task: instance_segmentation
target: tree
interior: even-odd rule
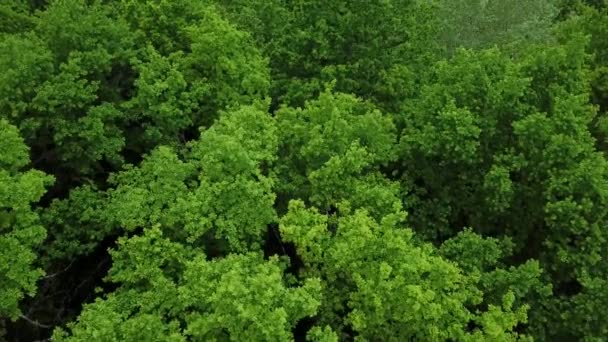
[[[550,276],[556,295],[533,306],[530,316],[533,328],[547,332],[534,332],[538,338],[568,337],[576,329],[584,336],[583,329],[562,328],[566,310],[578,310],[570,307],[576,295],[587,291],[581,287],[586,272],[601,274],[605,235],[600,228],[604,223],[606,160],[595,148],[595,142],[589,130],[596,109],[588,103],[590,74],[588,67],[589,56],[585,50],[585,39],[579,35],[573,35],[557,44],[529,47],[519,60],[510,59],[497,50],[475,52],[460,50],[451,61],[439,61],[429,75],[429,83],[421,89],[421,97],[404,105],[401,121],[404,128],[400,140],[400,165],[407,209],[411,212],[410,223],[417,231],[438,243],[453,236],[462,227],[473,227],[475,231],[494,236],[511,236],[515,243],[515,254],[520,259],[537,258]]]
[[[448,1],[442,0],[437,2],[440,9],[438,15],[441,22],[441,42],[449,54],[453,53],[458,47],[471,48],[489,48],[496,45],[515,52],[522,43],[541,42],[551,39],[551,24],[557,13],[557,7],[555,1],[528,0],[524,1],[470,0]]]
[[[0,278],[0,333],[13,340],[57,340],[174,340],[299,340],[331,342],[346,340],[502,341],[603,340],[608,332],[606,303],[608,196],[607,8],[605,0],[498,1],[492,0],[383,0],[379,1],[261,0],[0,0]]]
[[[87,5],[82,1],[54,1],[47,10],[41,13],[33,30],[23,35],[11,35],[2,40],[3,51],[8,51],[0,57],[0,64],[4,70],[10,70],[0,80],[0,106],[6,118],[20,128],[26,141],[32,148],[35,164],[51,169],[50,165],[75,177],[81,174],[89,174],[99,172],[101,160],[117,165],[123,160],[119,153],[124,146],[124,138],[120,129],[122,114],[114,102],[125,85],[116,79],[118,66],[127,62],[133,47],[132,38],[124,22],[111,16],[107,8],[100,5]]]
[[[192,4],[192,9],[181,2],[171,2],[161,1],[157,8],[150,2],[138,6],[133,2],[125,3],[127,14],[130,9],[144,12],[135,14],[129,19],[140,18],[131,23],[139,34],[149,34],[153,36],[142,38],[140,56],[132,61],[139,76],[134,83],[135,89],[134,96],[125,103],[124,107],[133,121],[141,124],[142,129],[134,129],[128,133],[139,153],[145,152],[147,147],[186,141],[195,137],[199,126],[210,126],[218,116],[219,111],[241,105],[250,104],[267,96],[270,87],[268,62],[253,44],[248,34],[235,28],[232,24],[220,17],[213,7]],[[158,22],[158,16],[164,17],[170,27],[164,28]],[[140,25],[155,25],[154,29]],[[171,35],[177,29],[179,37]],[[169,49],[172,43],[179,45]],[[185,21],[179,26],[173,26]]]
[[[59,341],[86,341],[91,339],[169,341],[204,340],[221,340],[288,341],[292,339],[291,330],[299,319],[314,314],[319,304],[320,280],[311,279],[302,286],[290,287],[283,274],[286,264],[275,257],[264,261],[259,253],[231,255],[224,258],[209,261],[200,250],[170,240],[163,236],[159,228],[146,229],[143,235],[121,240],[118,250],[112,252],[114,264],[108,279],[121,283],[121,287],[106,298],[87,305],[77,323],[71,324],[69,334],[58,329],[52,339]]]
[[[280,201],[279,205],[284,208],[290,199],[302,199],[325,211],[329,211],[335,203],[348,198],[356,208],[366,207],[375,215],[383,215],[399,202],[399,190],[397,185],[386,178],[379,172],[380,167],[395,159],[394,146],[396,142],[395,128],[390,118],[385,116],[372,105],[347,94],[336,94],[326,91],[316,100],[308,102],[304,109],[283,107],[276,114],[280,145],[276,171],[279,181],[277,185]]]
[[[570,36],[582,33],[588,36],[589,42],[586,47],[587,52],[594,58],[590,64],[591,72],[591,88],[592,86],[591,98],[592,102],[598,106],[598,113],[593,123],[592,131],[598,142],[598,146],[602,151],[606,151],[606,145],[608,128],[607,124],[606,113],[608,110],[608,81],[608,55],[606,51],[608,44],[606,37],[608,33],[608,26],[605,21],[608,16],[608,7],[598,9],[594,9],[586,6],[581,6],[577,11],[577,15],[570,16],[558,26],[558,31],[562,37],[566,38]]]
[[[31,204],[37,202],[44,193],[46,186],[52,184],[54,178],[36,170],[24,170],[29,163],[28,149],[20,135],[18,129],[10,124],[4,119],[0,119],[0,318],[8,317],[13,320],[17,319],[21,313],[18,302],[25,296],[33,296],[36,291],[36,281],[45,273],[36,266],[36,255],[35,250],[44,240],[46,236],[46,230],[41,226],[37,214],[31,209]]]
[[[2,24],[0,27],[0,33],[15,33],[29,30],[33,25],[33,21],[28,12],[28,7],[25,1],[21,0],[14,1],[0,3],[0,18],[2,18]]]
[[[376,222],[364,209],[351,212],[347,202],[342,203],[339,214],[335,216],[322,215],[314,208],[306,209],[302,201],[291,201],[288,214],[281,218],[281,233],[285,240],[293,243],[304,265],[299,275],[304,279],[323,278],[323,300],[317,320],[321,324],[329,324],[344,339],[355,337],[362,340],[375,339],[400,341],[409,339],[470,341],[477,340],[515,340],[523,337],[512,331],[517,324],[526,322],[527,306],[518,301],[529,291],[537,291],[546,293],[547,289],[538,281],[540,270],[537,263],[531,262],[518,268],[487,270],[495,266],[502,253],[494,240],[485,241],[471,233],[446,245],[444,254],[459,260],[465,272],[452,262],[443,259],[431,245],[416,243],[410,230],[398,226],[406,214],[396,211]],[[471,247],[489,257],[477,265],[467,264],[474,261],[465,254],[471,252]],[[486,305],[486,310],[480,310],[482,302]],[[519,283],[517,278],[528,279]],[[484,294],[485,285],[490,289]],[[471,322],[475,329],[468,329]]]

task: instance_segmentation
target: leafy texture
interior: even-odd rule
[[[31,209],[31,204],[39,200],[45,191],[45,186],[50,185],[54,179],[37,170],[23,170],[29,163],[28,149],[24,143],[17,129],[5,120],[0,119],[0,316],[7,316],[15,320],[20,314],[19,301],[26,295],[33,296],[36,291],[36,281],[44,272],[35,265],[36,257],[34,249],[45,239],[46,231],[40,224],[38,217]]]
[[[488,312],[470,311],[467,307],[481,304],[484,299],[480,277],[481,268],[474,267],[466,274],[454,264],[441,258],[432,247],[426,244],[419,246],[412,240],[412,231],[397,227],[404,215],[401,211],[385,216],[379,223],[362,210],[350,212],[348,208],[341,206],[341,215],[328,217],[313,209],[306,209],[301,201],[292,201],[290,205],[288,214],[281,219],[281,232],[286,240],[293,242],[304,263],[304,277],[320,277],[325,280],[323,288],[326,300],[321,308],[319,318],[320,322],[331,325],[338,331],[354,330],[362,339],[402,340],[406,339],[441,340],[515,339],[518,335],[511,330],[520,322],[525,322],[527,306],[514,307],[514,299],[540,283],[533,281],[527,284],[504,284],[502,295],[495,303],[489,298]],[[538,278],[539,270],[537,265],[519,270],[531,278]],[[454,251],[458,258],[467,256],[452,248],[464,248],[462,240],[455,240],[448,249]],[[470,332],[466,329],[469,322],[475,322],[478,328]],[[514,269],[509,271],[496,269],[492,272],[504,272],[511,276],[519,271]],[[495,266],[497,259],[489,260],[489,266]],[[479,246],[484,240],[473,242]],[[497,248],[489,240],[490,248]]]
[[[608,224],[608,3],[604,0],[332,0],[17,0],[0,2],[0,340],[139,341],[535,341],[604,341],[607,335]]]
[[[221,260],[207,261],[204,255],[193,249],[166,239],[157,227],[145,231],[144,235],[121,241],[119,249],[113,252],[114,264],[109,279],[122,283],[120,289],[108,297],[87,306],[76,324],[71,324],[71,334],[57,330],[53,340],[64,341],[85,341],[90,339],[172,341],[199,340],[226,340],[287,341],[292,339],[290,330],[299,319],[315,313],[320,301],[319,293],[320,287],[319,280],[311,279],[300,287],[288,287],[283,277],[284,264],[275,257],[265,262],[258,254],[231,255]]]

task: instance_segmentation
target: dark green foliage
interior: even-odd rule
[[[113,252],[114,265],[108,277],[113,281],[122,283],[120,289],[103,300],[99,299],[85,308],[77,324],[72,324],[69,338],[60,330],[55,333],[54,340],[63,341],[81,341],[100,338],[115,340],[178,341],[220,339],[241,340],[245,339],[283,341],[289,340],[290,330],[299,319],[314,313],[319,304],[320,280],[311,280],[301,287],[288,287],[283,277],[285,265],[275,257],[265,262],[258,253],[231,255],[219,260],[207,261],[204,254],[188,246],[173,242],[163,236],[158,227],[147,230],[143,236],[120,241],[120,248]]]
[[[275,99],[283,103],[302,105],[323,91],[326,82],[336,81],[335,90],[354,94],[367,99],[374,99],[388,107],[398,98],[409,94],[413,89],[401,89],[400,85],[413,81],[417,76],[415,68],[422,66],[436,53],[435,35],[437,23],[433,15],[435,7],[426,1],[408,0],[377,1],[365,2],[348,0],[330,1],[317,0],[273,1],[257,0],[253,1],[221,0],[220,2],[234,22],[253,33],[270,59],[273,83],[272,94]],[[408,71],[402,80],[395,80],[392,74],[395,70]],[[399,86],[394,83],[400,81]]]
[[[266,61],[249,42],[248,34],[237,30],[210,8],[205,8],[183,30],[183,47],[176,50],[158,51],[129,27],[128,17],[121,17],[119,9],[97,3],[89,4],[83,1],[54,1],[36,19],[36,26],[28,34],[7,36],[1,40],[0,68],[9,71],[0,77],[0,111],[22,130],[25,139],[35,151],[37,163],[47,168],[70,174],[67,182],[81,184],[84,177],[97,179],[110,171],[118,169],[124,162],[124,155],[139,157],[158,144],[182,142],[201,125],[210,125],[220,109],[249,102],[267,95],[269,84]],[[158,33],[159,38],[170,39],[171,31]],[[141,18],[141,23],[155,18]],[[176,18],[187,13],[176,12]],[[141,16],[154,16],[145,11]]]
[[[335,204],[343,200],[348,200],[357,208],[364,207],[369,209],[373,214],[381,216],[400,203],[398,186],[383,176],[379,171],[379,167],[395,159],[394,146],[396,139],[395,128],[390,118],[383,115],[371,105],[349,95],[331,93],[326,91],[321,94],[317,100],[311,101],[302,109],[282,108],[276,114],[280,145],[276,172],[279,179],[277,189],[283,203],[287,203],[290,198],[299,198],[307,201],[321,209],[327,211]]]
[[[375,339],[401,341],[410,339],[471,341],[478,340],[509,340],[518,338],[518,334],[512,332],[513,327],[526,321],[527,305],[513,307],[514,301],[531,289],[544,289],[537,279],[540,273],[537,263],[532,262],[530,267],[523,266],[519,269],[503,270],[497,269],[487,274],[485,268],[495,267],[498,257],[490,257],[485,267],[466,267],[467,248],[475,248],[484,241],[473,235],[474,245],[462,246],[462,241],[456,240],[446,247],[447,254],[462,261],[468,272],[464,273],[454,264],[439,257],[430,245],[415,246],[410,230],[397,227],[406,214],[397,212],[384,216],[380,222],[374,221],[365,211],[359,210],[351,213],[347,206],[342,204],[339,217],[327,217],[314,210],[306,210],[302,202],[292,201],[287,214],[281,219],[281,232],[286,240],[294,243],[304,262],[306,277],[319,277],[325,279],[324,292],[325,301],[319,312],[319,322],[331,324],[338,332],[348,327],[365,339]],[[468,307],[481,305],[484,295],[479,287],[489,286],[498,300],[485,303],[488,311],[469,311]],[[510,279],[520,273],[530,281],[526,283],[514,281],[512,284],[500,278],[500,272],[505,273],[502,278]],[[497,246],[488,240],[489,253],[498,254]],[[468,322],[474,322],[479,328],[469,332],[467,328]]]
[[[32,28],[34,21],[28,12],[28,7],[25,1],[19,0],[15,0],[11,1],[4,1],[0,3],[0,23],[0,34],[5,33],[16,33],[26,31]]]
[[[49,256],[53,258],[69,257],[88,253],[103,239],[118,232],[132,231],[160,224],[166,235],[177,241],[186,241],[204,246],[215,240],[221,245],[213,247],[244,252],[252,247],[259,248],[266,225],[275,221],[276,217],[273,207],[275,196],[272,190],[273,180],[266,170],[276,157],[277,141],[274,120],[257,107],[243,107],[238,110],[224,113],[219,121],[203,133],[200,140],[190,142],[184,159],[172,148],[164,146],[159,147],[146,156],[138,167],[128,165],[125,170],[110,176],[111,188],[102,193],[89,186],[73,189],[68,199],[54,202],[44,213],[44,219],[55,238],[49,248]]]

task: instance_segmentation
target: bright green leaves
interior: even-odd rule
[[[254,106],[248,106],[223,113],[221,119],[209,129],[203,132],[199,141],[191,144],[190,156],[198,166],[202,168],[207,177],[214,179],[241,174],[258,174],[277,160],[276,152],[279,142],[278,130],[274,119],[265,112],[266,108],[262,103]]]
[[[133,230],[138,227],[150,226],[168,219],[164,214],[167,207],[189,190],[185,182],[188,177],[192,177],[194,170],[191,166],[181,161],[172,149],[162,146],[155,150],[136,168],[130,168],[111,177],[110,182],[117,185],[115,189],[108,190],[109,202],[106,213],[109,219],[113,219],[122,227],[128,230]]]
[[[217,123],[208,130],[203,132],[200,140],[192,144],[189,154],[192,163],[199,171],[199,187],[177,202],[175,214],[180,216],[182,211],[189,214],[184,219],[187,228],[192,231],[192,238],[202,236],[204,224],[198,221],[203,217],[212,221],[217,235],[226,239],[231,247],[236,250],[245,250],[250,243],[258,247],[261,235],[266,230],[266,225],[276,220],[274,209],[275,196],[273,190],[274,178],[269,172],[269,168],[273,165],[276,155],[278,140],[274,119],[264,112],[254,107],[243,107],[237,110],[225,113]]]
[[[235,250],[244,250],[251,244],[258,246],[261,235],[266,229],[266,225],[276,220],[273,207],[275,198],[273,190],[274,182],[272,175],[268,173],[276,157],[277,143],[277,133],[274,121],[270,116],[255,107],[243,107],[237,110],[225,113],[217,123],[208,130],[203,132],[200,140],[191,145],[189,156],[193,165],[199,170],[198,187],[176,202],[175,216],[182,216],[181,220],[191,232],[193,238],[203,235],[205,225],[200,219],[209,220],[218,237],[226,239],[230,247]],[[183,213],[188,213],[184,218]]]
[[[397,200],[398,189],[378,172],[380,166],[394,160],[395,128],[390,118],[383,116],[370,105],[352,96],[325,92],[317,100],[308,102],[306,107],[302,109],[283,108],[277,112],[277,125],[281,134],[277,172],[280,182],[279,192],[288,198],[298,198],[309,201],[323,210],[329,210],[331,206],[343,200],[350,200],[355,207],[367,206],[374,213],[390,211]]]
[[[339,341],[338,336],[329,326],[322,327],[316,326],[309,330],[306,336],[306,341],[323,342],[335,342]]]
[[[329,246],[331,235],[328,229],[328,217],[320,214],[314,210],[307,210],[303,202],[299,201],[291,201],[289,204],[289,210],[287,214],[280,219],[280,227],[281,235],[285,241],[290,241],[296,246],[298,255],[307,267],[309,272],[316,273],[319,265],[323,260],[325,252]]]
[[[538,267],[530,269],[523,266],[522,271],[531,282],[500,283],[500,273],[516,274],[519,270],[503,271],[494,269],[501,254],[496,243],[491,240],[485,241],[471,233],[444,246],[451,258],[463,260],[463,272],[456,265],[440,257],[430,245],[419,245],[414,242],[412,231],[398,226],[405,214],[397,212],[387,216],[379,223],[362,210],[351,212],[343,206],[338,216],[324,216],[314,209],[306,209],[302,201],[291,201],[288,212],[280,221],[281,234],[285,240],[293,243],[304,264],[303,275],[307,277],[321,277],[324,281],[324,299],[319,316],[319,322],[329,324],[337,331],[345,332],[352,328],[362,339],[404,340],[415,338],[429,340],[442,340],[451,339],[467,341],[482,338],[499,338],[512,341],[517,335],[511,331],[518,324],[526,321],[526,305],[514,304],[515,298],[520,299],[536,286],[540,288]],[[487,311],[470,311],[469,306],[485,303],[483,290],[493,291],[492,287],[485,287],[486,276],[505,289],[495,306],[491,300]],[[484,251],[487,261],[478,263],[467,255],[474,256],[477,251]],[[467,327],[470,321],[475,321],[480,330],[469,331]],[[482,264],[486,264],[491,273],[480,275]]]
[[[59,164],[60,171],[70,175],[65,181],[69,186],[83,184],[83,178],[98,180],[99,176],[120,169],[127,155],[127,161],[136,160],[160,144],[177,144],[195,138],[198,127],[211,125],[221,110],[255,102],[267,96],[270,86],[268,62],[253,44],[250,36],[219,16],[214,8],[204,4],[168,2],[125,2],[111,6],[97,2],[90,4],[84,1],[53,1],[36,19],[34,28],[28,33],[3,36],[0,42],[5,53],[0,59],[0,67],[7,72],[0,76],[0,108],[21,131],[34,152],[36,162],[44,166]],[[152,41],[142,39],[138,25],[159,25]],[[169,42],[179,38],[178,48],[171,48]],[[135,18],[140,20],[130,28],[129,22]],[[172,37],[176,30],[180,32],[180,37]]]
[[[195,340],[268,341],[289,341],[293,339],[291,331],[299,319],[315,314],[320,303],[320,284],[318,279],[309,279],[301,287],[290,287],[282,277],[286,264],[275,257],[265,261],[258,253],[234,255],[210,261],[201,253],[164,238],[157,227],[145,231],[144,235],[122,240],[119,249],[113,252],[114,265],[109,277],[123,286],[105,300],[99,300],[85,308],[77,323],[71,325],[71,337],[59,330],[54,337],[59,340],[81,341],[103,337],[120,340],[182,340],[186,338]]]
[[[15,173],[25,166],[29,163],[29,149],[24,143],[17,128],[11,125],[6,120],[2,119],[0,121],[0,132],[2,135],[2,143],[0,146],[0,167],[2,167],[3,171],[9,173]]]
[[[116,290],[87,305],[68,333],[57,331],[55,340],[177,341],[194,340],[291,340],[305,337],[311,341],[365,340],[494,341],[529,340],[600,340],[607,334],[604,289],[607,277],[608,165],[605,155],[607,79],[606,8],[597,1],[562,1],[561,23],[551,23],[556,13],[554,1],[446,1],[402,0],[369,1],[193,0],[49,1],[20,1],[0,5],[0,303],[0,316],[18,318],[21,298],[34,293],[41,265],[52,271],[69,267],[45,279],[41,297],[27,303],[30,320],[5,325],[9,334],[40,321],[59,326],[80,308],[80,280],[92,285],[78,257],[103,255],[102,247],[119,240],[108,279],[116,284]],[[55,174],[58,182],[37,206],[52,178],[31,168]],[[56,316],[53,307],[70,306]]]
[[[90,175],[100,171],[100,161],[107,161],[111,165],[120,165],[122,158],[119,154],[125,144],[120,127],[123,119],[122,114],[116,105],[107,102],[116,101],[124,85],[117,83],[119,65],[124,65],[133,49],[131,37],[126,26],[121,20],[111,17],[108,8],[98,4],[87,5],[82,1],[55,1],[36,19],[36,26],[29,34],[8,36],[3,41],[9,53],[0,58],[0,63],[8,72],[3,75],[7,78],[0,77],[0,105],[13,123],[22,130],[25,140],[33,149],[36,162],[45,165],[57,162],[61,170],[75,178],[82,174]]]
[[[100,299],[85,307],[77,323],[70,324],[71,336],[61,330],[55,332],[54,339],[60,340],[83,341],[91,339],[117,341],[127,340],[132,341],[144,339],[154,341],[184,341],[180,333],[179,323],[174,316],[167,314],[169,310],[176,310],[180,308],[176,285],[173,279],[179,276],[188,257],[192,255],[182,246],[163,237],[161,231],[156,227],[147,230],[143,236],[136,236],[129,239],[120,239],[118,250],[112,251],[114,263],[110,273],[110,280],[124,283],[121,289],[104,300]]]
[[[31,101],[36,95],[38,87],[53,74],[54,68],[54,59],[52,53],[41,39],[33,35],[23,35],[21,36],[14,35],[10,36],[4,36],[0,41],[0,48],[3,52],[0,56],[0,69],[5,70],[0,76],[0,110],[3,116],[7,115],[10,118],[20,117],[28,110]]]
[[[400,207],[398,197],[399,189],[397,184],[390,181],[378,172],[369,172],[375,168],[370,162],[372,158],[366,149],[359,147],[355,142],[344,155],[332,157],[323,167],[310,172],[308,177],[311,187],[310,202],[323,208],[331,208],[331,203],[343,200],[349,201],[354,206],[358,208],[366,208],[374,215],[379,217],[393,210],[395,206]]]
[[[248,34],[235,28],[231,24],[214,13],[210,12],[203,25],[198,25],[191,28],[188,33],[192,42],[191,47],[192,53],[185,58],[185,64],[187,68],[187,76],[193,80],[200,80],[209,79],[209,85],[212,96],[205,102],[211,102],[210,109],[222,108],[232,106],[251,103],[253,99],[259,99],[267,95],[270,84],[267,61],[253,44]]]
[[[293,339],[291,331],[297,321],[305,317],[314,315],[320,303],[320,295],[321,287],[318,279],[307,279],[302,287],[287,287],[283,278],[284,265],[275,257],[263,263],[255,253],[246,255],[232,255],[222,259],[209,262],[199,257],[189,264],[184,276],[184,288],[180,294],[190,301],[195,313],[187,315],[188,327],[185,333],[197,340],[205,340],[226,336],[235,341],[247,340],[262,341],[289,341]]]
[[[316,168],[323,164],[332,156],[343,154],[355,142],[369,150],[372,155],[372,161],[382,163],[392,159],[392,144],[395,138],[393,125],[389,118],[384,117],[370,105],[350,95],[339,94],[335,95],[325,91],[318,100],[310,101],[305,108],[301,109],[284,108],[277,113],[277,117],[280,128],[286,128],[291,126],[295,134],[290,136],[286,135],[281,140],[285,144],[288,151],[296,156],[303,158],[308,162],[310,168]],[[301,147],[297,149],[297,143],[302,143]]]
[[[397,93],[388,91],[394,78],[388,75],[396,69],[407,69],[413,66],[421,66],[436,50],[434,44],[434,20],[432,8],[427,2],[407,0],[366,2],[305,0],[292,2],[272,1],[218,1],[228,14],[229,18],[252,33],[270,59],[273,80],[272,95],[278,103],[301,106],[308,100],[315,98],[323,89],[325,83],[336,80],[336,91],[351,93],[369,100],[392,100],[408,91],[398,89]],[[418,76],[412,73],[407,76]]]
[[[464,341],[485,341],[489,340],[498,341],[533,341],[533,338],[513,332],[518,325],[527,320],[526,315],[527,307],[523,306],[514,311],[513,306],[513,294],[510,292],[504,297],[502,305],[489,305],[488,310],[482,314],[474,322],[481,328],[470,335],[461,339]]]
[[[325,265],[329,280],[335,278],[339,282],[355,287],[348,295],[348,305],[352,310],[348,315],[348,321],[363,337],[370,338],[382,336],[399,340],[411,338],[419,338],[433,340],[442,340],[455,335],[469,315],[461,304],[473,296],[463,286],[464,280],[457,269],[444,261],[430,256],[430,249],[412,247],[411,232],[377,224],[360,212],[339,220],[336,235],[332,238],[335,242],[328,248]],[[330,283],[328,289],[336,286]],[[341,297],[337,292],[333,297]]]
[[[5,119],[0,119],[0,317],[9,317],[16,320],[20,312],[18,305],[20,300],[26,295],[33,296],[36,291],[36,282],[43,272],[34,266],[37,257],[33,250],[46,238],[46,232],[39,222],[38,215],[31,210],[32,203],[37,202],[45,192],[45,187],[53,183],[53,178],[37,170],[21,171],[29,162],[28,150],[19,134],[17,128],[11,125]]]
[[[99,241],[109,234],[123,230],[130,231],[159,224],[167,236],[176,241],[208,246],[218,243],[218,252],[255,250],[261,246],[261,239],[269,224],[277,220],[273,205],[276,198],[273,191],[274,177],[268,173],[276,158],[278,140],[274,119],[257,107],[247,106],[234,111],[226,112],[210,129],[203,131],[200,140],[189,143],[188,150],[178,154],[173,148],[161,146],[152,151],[138,167],[128,166],[123,171],[110,176],[109,181],[113,186],[104,193],[96,193],[85,187],[73,190],[69,200],[55,202],[45,217],[59,239],[52,243],[59,253],[79,253],[65,238],[70,240],[77,236],[91,243]],[[84,224],[92,230],[84,233],[79,226]],[[68,217],[65,223],[53,216]],[[84,245],[80,252],[87,252]]]
[[[196,24],[210,12],[209,8],[210,4],[206,1],[186,0],[172,1],[164,0],[120,0],[116,5],[117,12],[122,13],[136,34],[139,45],[143,46],[147,44],[150,44],[163,55],[168,55],[174,52],[187,50],[189,43],[187,31],[189,27]]]
[[[112,341],[139,341],[143,340],[155,342],[181,342],[186,341],[185,337],[179,333],[179,325],[177,321],[172,324],[166,324],[160,316],[152,314],[139,314],[135,317],[129,318],[116,298],[113,297],[104,301],[98,299],[95,303],[87,306],[79,317],[78,324],[72,324],[71,329],[71,337],[64,330],[57,330],[53,336],[53,341],[89,341],[93,340]]]
[[[121,248],[111,252],[113,259],[113,266],[109,273],[109,278],[114,282],[121,283],[129,287],[135,287],[139,289],[143,289],[166,286],[170,286],[171,280],[177,278],[183,269],[183,265],[193,252],[187,248],[164,237],[158,226],[146,230],[144,236],[135,236],[131,238],[121,238],[119,241]],[[142,302],[139,304],[150,306],[158,305],[164,301],[156,300],[149,303]]]
[[[143,138],[134,134],[130,135],[131,139],[139,139],[144,141],[169,143],[177,140],[182,130],[193,125],[193,115],[197,108],[196,96],[204,96],[204,92],[199,94],[188,90],[188,84],[179,68],[179,58],[163,57],[150,46],[145,51],[145,59],[135,62],[135,68],[140,76],[135,80],[136,94],[124,107],[135,110],[132,120],[142,122]]]

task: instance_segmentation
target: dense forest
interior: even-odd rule
[[[608,341],[608,0],[0,0],[0,341],[444,341]]]

